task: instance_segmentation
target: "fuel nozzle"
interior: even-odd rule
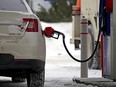
[[[58,39],[60,35],[63,35],[63,33],[55,30],[51,27],[46,27],[44,31],[43,32],[43,33],[46,37],[51,38],[51,37],[57,39]]]
[[[54,34],[54,29],[51,27],[46,27],[44,31],[43,32],[44,35],[49,38],[53,36]]]

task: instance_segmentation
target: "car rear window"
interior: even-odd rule
[[[0,0],[0,10],[11,11],[20,11],[27,12],[27,10],[22,0]]]

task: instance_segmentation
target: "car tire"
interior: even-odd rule
[[[43,70],[43,71],[35,73],[30,73],[27,78],[27,83],[28,87],[44,87],[45,74],[45,70]]]
[[[25,82],[25,78],[16,77],[12,77],[12,81],[15,82]]]

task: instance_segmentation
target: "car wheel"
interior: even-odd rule
[[[44,83],[45,75],[45,71],[44,70],[40,73],[41,72],[34,73],[30,73],[27,78],[27,83],[28,87],[44,87]]]
[[[16,77],[12,77],[12,81],[15,82],[25,82],[25,78]]]

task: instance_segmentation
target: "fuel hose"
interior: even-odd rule
[[[96,51],[99,44],[100,35],[101,33],[101,29],[99,29],[98,37],[97,40],[95,48],[92,53],[90,57],[84,60],[80,60],[76,58],[71,54],[66,45],[65,39],[65,35],[63,33],[56,31],[55,32],[59,33],[61,36],[62,34],[63,44],[66,51],[72,59],[78,62],[82,62],[80,63],[86,62],[93,58],[94,55]]]

